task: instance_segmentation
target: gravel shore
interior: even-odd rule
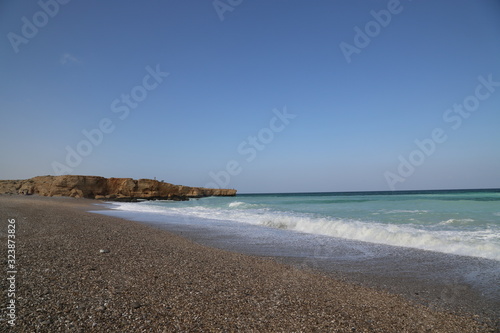
[[[494,332],[495,330],[475,318],[437,311],[408,301],[399,296],[333,279],[325,275],[280,264],[273,260],[237,254],[200,245],[168,232],[130,221],[86,212],[96,201],[81,199],[12,196],[2,195],[0,199],[1,222],[0,229],[4,266],[7,266],[7,251],[8,219],[15,219],[16,231],[16,317],[13,331],[26,332],[451,332]],[[0,332],[11,329],[6,315],[7,293],[9,282],[4,276],[1,283],[3,296]]]

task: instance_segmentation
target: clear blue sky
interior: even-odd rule
[[[273,1],[269,0],[171,1],[68,1],[44,0],[40,2],[7,0],[0,3],[0,179],[19,179],[59,173],[158,179],[177,184],[200,186],[219,184],[245,192],[281,192],[461,188],[500,188],[500,2],[491,0],[395,1]]]

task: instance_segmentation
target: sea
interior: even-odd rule
[[[242,194],[232,197],[211,197],[181,201],[146,201],[130,203],[120,202],[111,203],[107,206],[117,214],[111,214],[131,219],[177,225],[202,229],[216,234],[218,229],[222,234],[230,229],[233,234],[243,234],[254,239],[271,234],[276,238],[293,237],[295,242],[300,242],[300,234],[318,235],[339,239],[425,250],[457,255],[484,258],[500,262],[500,189],[487,189],[485,190],[454,190],[310,193]]]
[[[174,233],[202,245],[229,251],[267,258],[300,268],[318,270],[334,277],[371,287],[379,288],[429,306],[454,311],[464,311],[492,319],[500,327],[500,218],[500,189],[481,190],[451,190],[378,192],[239,194],[234,197],[210,197],[178,201],[106,202],[105,208],[94,212],[140,222]]]

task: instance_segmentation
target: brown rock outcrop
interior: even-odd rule
[[[191,198],[197,198],[211,196],[236,196],[236,190],[232,189],[213,189],[198,187],[191,187],[171,184],[160,181],[148,179],[143,179],[135,180],[131,178],[107,178],[95,176],[66,175],[68,176],[40,176],[25,180],[0,180],[0,194],[21,194],[30,195],[34,194],[42,196],[66,196],[70,197],[128,201],[135,201],[139,199],[153,200],[152,199],[185,200]]]

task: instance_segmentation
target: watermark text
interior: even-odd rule
[[[6,278],[8,282],[7,299],[6,309],[8,321],[7,321],[10,326],[15,326],[15,322],[17,318],[16,313],[16,277],[17,273],[16,258],[16,220],[12,218],[13,219],[8,219],[7,242],[7,276]]]
[[[26,44],[38,35],[40,29],[47,25],[51,18],[53,18],[59,13],[60,5],[64,5],[70,2],[70,0],[39,0],[37,3],[41,10],[34,13],[30,19],[25,16],[21,17],[22,26],[21,24],[20,35],[13,32],[8,32],[7,37],[15,53],[19,53],[21,44]]]
[[[57,175],[62,175],[70,173],[82,163],[83,159],[91,154],[94,148],[103,143],[105,134],[111,134],[116,128],[115,123],[112,119],[105,117],[100,120],[95,128],[88,130],[84,128],[81,132],[84,138],[73,147],[69,145],[65,146],[66,152],[66,156],[64,162],[54,161],[52,163],[53,172]],[[170,73],[160,71],[160,66],[158,63],[154,69],[148,65],[145,69],[147,73],[143,78],[140,84],[133,87],[129,93],[122,93],[120,97],[115,99],[111,102],[110,108],[111,112],[117,114],[119,119],[123,121],[127,118],[132,110],[137,108],[140,102],[144,101],[147,97],[149,92],[155,90],[164,80]]]
[[[297,115],[289,113],[285,105],[282,110],[275,109],[272,111],[274,115],[270,120],[267,127],[261,129],[254,135],[249,136],[237,146],[237,151],[240,156],[244,157],[244,160],[249,163],[253,161],[257,158],[259,152],[264,150],[274,139],[276,134],[282,132],[291,122]],[[210,170],[209,175],[213,181],[204,186],[208,188],[227,188],[230,182],[232,176],[238,176],[243,170],[242,163],[237,160],[229,160],[226,164],[225,168],[216,172]]]
[[[430,136],[421,140],[416,139],[414,142],[417,147],[406,156],[398,155],[399,164],[395,172],[387,171],[383,173],[390,190],[395,190],[396,185],[403,182],[415,173],[416,169],[424,163],[426,159],[436,152],[438,145],[447,141],[448,137],[444,128],[438,127],[432,130]],[[477,79],[479,83],[475,88],[473,94],[465,97],[461,103],[456,103],[450,108],[444,111],[442,117],[443,121],[449,125],[452,130],[457,130],[462,126],[463,120],[469,118],[473,113],[479,109],[480,104],[491,96],[500,85],[500,81],[493,81],[492,73],[485,77],[480,75]]]
[[[353,29],[355,33],[352,44],[342,41],[339,45],[341,51],[348,64],[352,62],[352,57],[354,54],[358,54],[370,44],[373,38],[377,37],[381,32],[385,28],[391,23],[393,16],[400,14],[404,8],[401,4],[400,0],[389,0],[387,3],[386,9],[382,9],[378,11],[371,10],[370,15],[374,18],[365,24],[363,29],[356,25]]]
[[[225,20],[225,16],[224,16],[226,12],[233,12],[235,8],[242,4],[243,0],[213,0],[212,4],[221,22]]]

